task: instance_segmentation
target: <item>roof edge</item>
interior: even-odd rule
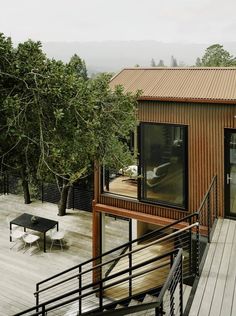
[[[203,103],[222,104],[235,104],[236,106],[236,100],[232,100],[228,99],[229,100],[223,99],[213,99],[195,98],[191,98],[165,97],[154,97],[142,96],[137,99],[140,101],[159,101],[174,102],[193,103]]]
[[[236,66],[228,67],[201,67],[189,66],[187,67],[127,67],[122,69],[118,74],[125,70],[236,70]]]

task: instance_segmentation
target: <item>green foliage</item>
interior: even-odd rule
[[[118,87],[113,91],[109,88],[110,74],[101,74],[92,79],[88,79],[85,63],[75,54],[68,63],[48,59],[42,51],[40,42],[29,41],[19,44],[17,48],[13,48],[10,39],[0,35],[0,52],[1,56],[0,81],[0,115],[1,131],[0,135],[1,144],[5,144],[0,148],[1,167],[13,169],[22,174],[28,179],[47,179],[55,177],[65,180],[70,184],[88,175],[92,170],[94,160],[105,162],[118,167],[123,166],[131,158],[124,141],[128,138],[136,123],[135,116],[136,96],[124,93],[122,87]]]
[[[80,58],[77,54],[74,54],[71,58],[68,64],[68,67],[69,71],[76,73],[78,76],[79,77],[85,79],[83,80],[87,80],[88,79],[86,66],[85,61]]]
[[[157,67],[165,67],[164,62],[162,59],[160,59],[158,64]]]
[[[196,62],[196,66],[209,67],[225,67],[236,66],[236,58],[232,56],[229,52],[224,49],[222,45],[218,44],[214,44],[214,45],[209,46],[206,50],[204,55],[200,61],[199,57]]]
[[[172,67],[178,67],[177,59],[173,56],[171,56],[171,64],[170,62],[171,66]]]

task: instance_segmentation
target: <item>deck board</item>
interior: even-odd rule
[[[198,315],[198,314],[204,294],[210,270],[214,256],[216,248],[216,246],[220,233],[221,227],[224,221],[220,220],[219,220],[217,225],[213,236],[211,245],[208,251],[208,253],[200,279],[198,285],[192,305],[189,315],[194,316]]]
[[[213,303],[211,306],[210,315],[212,316],[216,316],[220,315],[223,298],[227,279],[230,256],[232,248],[234,235],[235,231],[235,222],[231,221],[230,222],[229,227],[225,244],[223,254],[219,271],[217,278],[216,283],[213,299]],[[231,296],[232,298],[232,294],[228,294]]]
[[[22,197],[13,195],[1,195],[0,198],[0,316],[9,316],[35,305],[35,299],[33,295],[36,283],[55,274],[91,258],[92,256],[92,213],[75,210],[68,210],[68,215],[61,217],[57,215],[57,205],[50,203],[42,203],[38,200],[28,205],[24,205]],[[63,228],[66,232],[65,236],[67,243],[66,247],[62,252],[59,246],[54,246],[50,252],[50,239],[47,237],[47,248],[48,252],[44,253],[42,250],[32,255],[29,252],[17,251],[17,246],[10,250],[12,244],[9,240],[9,221],[24,212],[48,218],[59,221],[59,228]],[[110,249],[127,241],[128,231],[124,233],[127,228],[126,223],[120,225],[118,220],[111,217],[106,219],[106,246]],[[116,236],[115,240],[111,238],[112,232]]]
[[[219,219],[212,240],[198,285],[189,315],[192,316],[231,316],[236,315],[236,298],[235,289],[236,273],[235,269],[236,263],[236,222],[228,219]]]

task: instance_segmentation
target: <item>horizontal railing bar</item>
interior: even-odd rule
[[[91,263],[100,259],[122,248],[130,245],[136,242],[143,241],[150,238],[150,236],[154,235],[166,229],[176,225],[190,218],[198,215],[198,212],[195,212],[171,223],[166,226],[160,228],[141,237],[136,239],[131,242],[128,242],[117,247],[104,253],[103,254],[92,259],[90,259],[86,261],[81,264],[75,266],[65,270],[66,271],[61,272],[50,277],[37,283],[37,285],[40,285],[53,279],[67,273],[72,271],[85,265],[89,263]]]
[[[87,273],[91,272],[108,264],[114,261],[115,260],[119,260],[125,257],[143,250],[155,244],[171,238],[179,234],[184,231],[186,231],[194,227],[198,226],[199,222],[195,222],[195,223],[185,227],[177,231],[165,236],[153,241],[148,244],[128,252],[119,256],[114,259],[111,259],[103,263],[97,265],[89,269],[69,278],[63,280],[47,287],[43,289],[39,290],[34,293],[34,295],[36,295],[54,287],[76,278],[77,278]]]
[[[130,271],[132,271],[144,266],[142,265],[149,264],[158,260],[160,260],[166,257],[168,257],[176,253],[176,250],[174,250],[170,252],[156,257],[149,260],[147,262],[141,263],[137,265],[132,267],[131,269],[129,268],[123,271],[121,271],[102,280],[102,282],[106,282],[119,276]],[[70,292],[57,297],[53,299],[47,301],[36,306],[38,307],[36,308],[40,308],[67,297],[75,294],[80,291],[86,290],[92,287],[93,288],[100,284],[101,281],[97,281],[85,286],[82,288],[74,290]],[[85,297],[95,293],[98,292],[98,289],[94,289],[94,290],[78,296],[78,297],[74,298],[48,308],[47,307],[47,311],[58,308],[59,307],[68,304],[73,301],[76,300],[81,299]],[[23,314],[34,310],[36,307],[31,307],[33,308],[28,309],[21,313],[15,314],[15,316],[19,316]],[[127,281],[130,278],[132,278],[132,274],[131,276],[125,278],[117,281],[119,285],[119,283]],[[113,282],[113,283],[106,285],[106,288],[114,286],[117,282]],[[140,271],[140,275],[143,275],[146,270],[141,272]],[[155,267],[150,269],[150,271],[154,269],[156,269],[159,267]],[[39,314],[34,314],[37,315]]]

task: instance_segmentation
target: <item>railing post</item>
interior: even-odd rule
[[[42,314],[40,315],[45,316],[47,315],[45,308],[45,305],[42,305]]]
[[[179,298],[180,305],[179,307],[180,315],[183,315],[183,258],[181,255],[181,259],[179,265],[180,263],[180,271],[179,286],[180,287],[179,290],[180,297]]]
[[[218,216],[218,194],[217,181],[217,177],[216,175],[215,182],[215,212],[216,216],[215,216],[217,220]]]
[[[196,275],[199,276],[199,270],[200,254],[200,240],[199,235],[200,231],[199,224],[200,226],[199,219],[200,221],[199,215],[199,211],[196,216],[197,216],[197,220],[198,224],[196,227]]]
[[[74,196],[75,198],[74,190],[74,186],[72,183],[72,207],[74,211],[75,205]]]
[[[130,219],[129,221],[129,243],[130,241],[129,248],[129,253],[130,251],[129,258],[129,276],[132,276],[132,242],[131,244],[132,238],[132,223]],[[132,296],[132,278],[129,278],[129,296]]]
[[[79,297],[80,295],[81,297],[82,291],[81,293],[82,283],[82,278],[81,274],[82,272],[82,268],[80,264],[79,269]],[[80,297],[79,300],[79,315],[81,315],[82,311],[82,298]]]
[[[192,249],[192,228],[190,228],[189,233],[189,275],[191,274],[192,276],[193,268],[193,263],[192,256],[193,258]],[[192,223],[191,219],[192,219],[190,216],[189,221],[189,225],[193,224]]]
[[[41,189],[41,198],[43,204],[44,201],[44,184],[42,180]]]
[[[163,316],[164,312],[163,311],[163,302],[162,302],[159,307],[158,306],[155,310],[155,316]]]
[[[36,291],[35,295],[36,299],[36,306],[40,305],[39,304],[39,292],[38,294],[39,289],[39,285],[37,282],[36,287]],[[38,306],[36,309],[36,312],[38,312]]]
[[[208,242],[209,244],[211,240],[210,239],[211,222],[211,215],[210,200],[210,194],[208,194],[207,199],[207,215],[208,219],[207,217],[208,221]]]
[[[7,194],[9,194],[9,175],[7,172],[6,175],[7,181],[6,179],[7,183]]]
[[[99,310],[102,311],[103,309],[103,281],[104,280],[100,279],[99,286]]]

